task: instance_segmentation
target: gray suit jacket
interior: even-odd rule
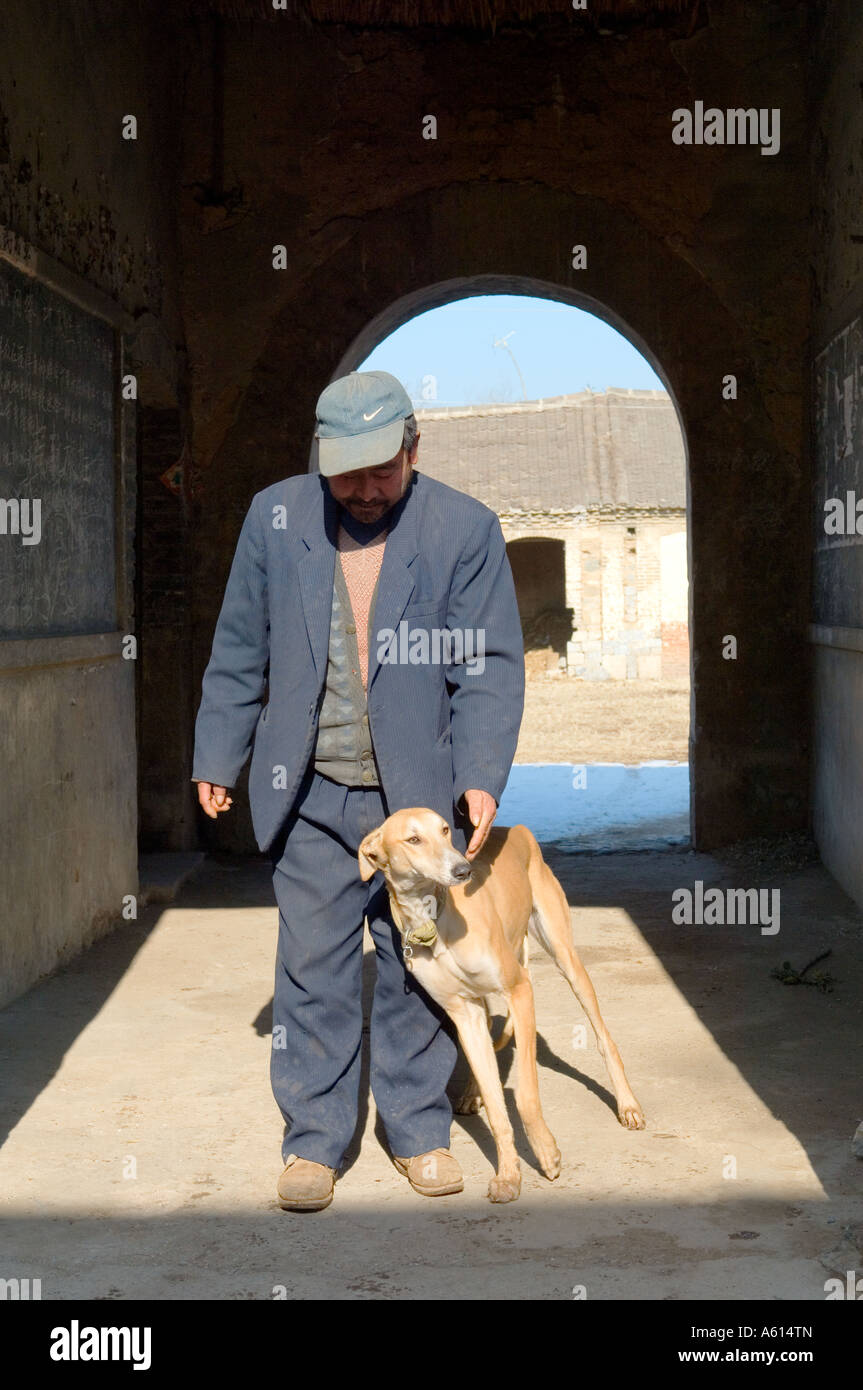
[[[411,806],[431,806],[453,825],[455,804],[466,789],[479,788],[500,800],[515,752],[524,699],[524,653],[514,583],[497,515],[481,503],[418,472],[392,513],[379,580],[367,685],[369,720],[388,812]],[[193,778],[233,787],[254,743],[249,788],[253,824],[260,849],[269,849],[287,819],[312,752],[326,671],[339,510],[322,475],[314,473],[286,479],[255,495],[242,528],[215,633],[196,724]],[[445,628],[462,637],[467,657],[439,636]]]

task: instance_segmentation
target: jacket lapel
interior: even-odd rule
[[[326,673],[333,594],[334,570],[337,541],[337,506],[321,476],[321,496],[315,493],[301,528],[301,538],[308,551],[298,564],[299,586],[305,622],[317,676],[321,682]]]

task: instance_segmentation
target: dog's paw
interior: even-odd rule
[[[540,1161],[540,1165],[544,1174],[549,1181],[554,1181],[559,1177],[561,1170],[561,1155],[556,1143],[551,1153],[543,1155]]]
[[[640,1130],[646,1127],[645,1117],[639,1104],[634,1097],[630,1101],[623,1104],[618,1111],[618,1117],[620,1124],[631,1130]]]
[[[491,1201],[497,1203],[506,1203],[516,1200],[520,1194],[521,1179],[520,1174],[513,1178],[506,1179],[496,1176],[489,1182],[488,1196]]]
[[[555,1138],[545,1124],[541,1123],[528,1128],[528,1138],[541,1170],[546,1178],[553,1182],[559,1175],[561,1170],[561,1154]]]

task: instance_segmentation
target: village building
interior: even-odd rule
[[[685,448],[674,406],[666,391],[611,389],[603,392],[586,391],[544,400],[416,411],[421,437],[418,468],[433,477],[471,494],[497,512],[507,544],[523,624],[528,674],[552,673],[593,680],[655,679],[689,681],[689,659]]]

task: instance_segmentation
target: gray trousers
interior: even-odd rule
[[[366,883],[360,880],[357,856],[359,843],[388,816],[381,789],[344,787],[318,774],[310,764],[289,820],[270,851],[279,922],[274,992],[271,1083],[286,1125],[282,1149],[283,1161],[290,1152],[337,1169],[357,1126],[362,1034],[361,1001],[363,918],[367,915],[376,951],[377,973],[370,1027],[370,1078],[372,1091],[392,1153],[402,1158],[449,1146],[452,1111],[445,1090],[457,1057],[454,1029],[446,1016],[404,969],[399,935],[392,922],[386,890],[379,873]]]

